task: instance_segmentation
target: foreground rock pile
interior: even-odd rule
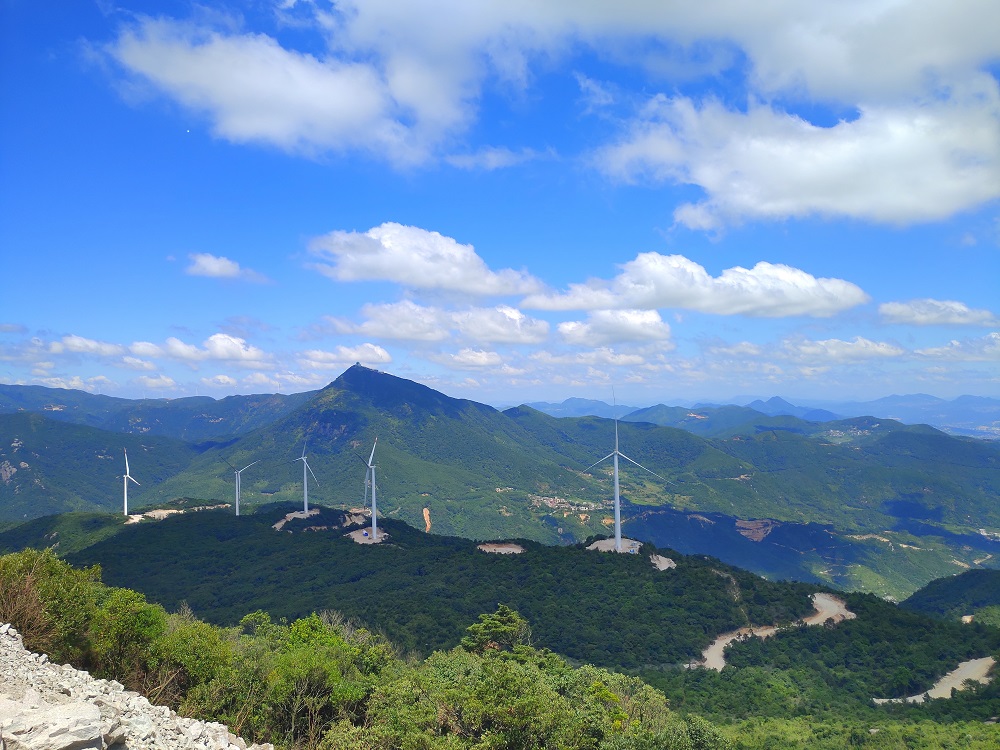
[[[143,696],[125,689],[118,682],[95,679],[86,672],[50,663],[45,655],[31,653],[24,648],[21,636],[8,623],[0,626],[0,750],[104,750],[112,747],[116,750],[274,750],[271,745],[248,745],[221,724],[179,717],[167,707],[151,705]]]

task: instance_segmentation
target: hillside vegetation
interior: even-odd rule
[[[546,543],[572,543],[609,530],[613,492],[610,462],[583,471],[614,448],[615,423],[598,417],[554,418],[524,405],[502,412],[486,405],[450,397],[419,384],[355,365],[325,388],[294,404],[287,399],[239,423],[240,433],[199,443],[102,431],[27,414],[0,415],[8,440],[0,448],[0,519],[22,520],[65,510],[113,510],[120,507],[121,448],[128,446],[133,475],[142,485],[130,487],[130,507],[157,507],[187,497],[206,504],[233,501],[234,469],[253,464],[242,476],[243,507],[275,501],[302,502],[302,466],[297,460],[305,450],[317,479],[309,485],[313,503],[346,510],[363,504],[364,462],[377,436],[380,509],[385,516],[421,528],[428,514],[435,531],[470,538],[520,537]],[[903,598],[924,583],[953,571],[956,564],[975,567],[1000,561],[1000,542],[978,532],[1000,528],[1000,444],[951,437],[929,427],[865,418],[824,422],[730,410],[731,423],[713,439],[644,421],[618,424],[622,452],[657,473],[658,477],[623,461],[621,475],[624,514],[630,535],[656,544],[712,553],[755,570]],[[672,512],[724,515],[726,523],[693,536],[707,544],[699,550],[685,546],[662,522]],[[755,549],[726,541],[742,520],[765,521],[768,528],[784,528],[785,543]],[[180,423],[194,413],[187,403],[177,405]],[[818,528],[830,543],[814,544]]]

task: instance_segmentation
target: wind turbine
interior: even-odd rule
[[[123,448],[125,461],[126,470],[123,477],[124,493],[124,515],[128,518],[128,481],[130,480],[138,485],[140,484],[130,475],[127,457],[127,449]]]
[[[617,416],[615,416],[615,440],[614,451],[588,467],[584,472],[588,471],[609,458],[613,457],[614,495],[615,551],[621,553],[621,529],[620,506],[619,457],[623,458],[668,483],[675,484],[647,468],[620,452],[619,447],[618,424]]]
[[[230,463],[230,467],[234,469],[236,481],[235,492],[235,509],[236,517],[240,515],[241,482],[241,472],[260,461],[259,460],[251,463],[241,469],[237,470]]]
[[[308,513],[308,479],[307,472],[312,475],[314,480],[318,483],[318,481],[308,464],[306,456],[306,446],[304,443],[303,453],[301,457],[297,459],[303,462],[303,488],[304,512]]]
[[[377,529],[377,506],[376,495],[375,466],[373,462],[374,455],[377,444],[377,437],[376,437],[370,457],[367,463],[367,469],[365,483],[365,501],[367,501],[367,490],[370,482],[371,490],[371,497],[372,539],[374,542],[378,542]]]

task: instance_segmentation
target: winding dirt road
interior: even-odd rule
[[[903,698],[886,699],[882,698],[873,698],[874,703],[878,704],[907,702],[912,703],[923,703],[927,697],[931,699],[942,698],[950,698],[952,689],[963,690],[966,679],[985,684],[990,681],[989,672],[997,662],[992,656],[961,662],[956,669],[946,674],[929,690],[922,694]]]
[[[702,662],[692,665],[696,667],[702,667],[721,671],[725,665],[724,650],[733,641],[747,637],[755,637],[766,638],[774,635],[780,629],[775,625],[746,627],[720,635],[702,652]],[[855,613],[848,610],[844,601],[827,593],[817,593],[812,596],[815,612],[802,620],[807,625],[820,625],[831,620],[835,623],[856,617]]]

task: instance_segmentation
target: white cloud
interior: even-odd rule
[[[490,270],[471,245],[464,245],[438,233],[415,227],[387,222],[364,233],[336,231],[314,239],[309,246],[309,252],[321,260],[312,267],[333,279],[340,281],[391,281],[413,289],[437,289],[475,295],[505,295],[529,293],[540,288],[540,283],[525,272],[506,269],[495,272]]]
[[[572,344],[590,346],[628,342],[669,340],[671,334],[669,325],[662,320],[658,312],[654,310],[599,310],[590,314],[587,321],[572,321],[559,324],[558,329],[563,339]]]
[[[455,330],[464,337],[477,342],[523,344],[540,343],[547,338],[549,327],[548,322],[528,317],[515,308],[503,305],[490,308],[471,308],[452,310],[418,305],[408,299],[397,303],[371,304],[363,306],[361,313],[366,319],[358,325],[338,318],[326,317],[326,327],[339,334],[357,334],[373,337],[422,342],[434,342],[447,340]]]
[[[301,366],[313,369],[335,369],[358,362],[370,364],[384,364],[392,361],[391,355],[382,347],[369,343],[365,343],[355,347],[339,346],[332,351],[318,350],[309,350],[301,353],[299,358]]]
[[[965,101],[863,106],[858,119],[823,128],[765,105],[755,105],[744,114],[711,100],[699,106],[686,97],[655,97],[620,142],[597,151],[594,162],[609,176],[626,181],[646,179],[696,185],[708,194],[704,202],[679,206],[674,220],[693,229],[710,230],[747,219],[780,219],[813,215],[838,216],[900,224],[940,220],[1000,196],[1000,95],[995,81]]]
[[[496,352],[465,348],[454,354],[439,354],[428,357],[433,361],[454,369],[470,369],[475,370],[485,368],[499,368],[503,363],[501,356]]]
[[[786,340],[782,346],[782,355],[796,361],[819,362],[852,362],[899,357],[906,353],[900,346],[884,342],[877,342],[861,337],[856,337],[850,341],[838,339],[816,340]]]
[[[182,341],[174,337],[168,338],[162,349],[146,342],[138,342],[132,346],[132,353],[147,352],[147,356],[153,356],[154,347],[167,357],[190,363],[208,361],[222,361],[250,368],[257,368],[272,360],[272,356],[257,347],[248,344],[244,339],[224,333],[218,333],[212,335],[202,343],[202,348]]]
[[[459,169],[490,171],[512,167],[538,158],[538,154],[531,149],[525,148],[516,151],[503,147],[488,147],[471,154],[457,154],[444,157],[447,163]]]
[[[455,312],[451,315],[454,325],[461,334],[476,341],[493,343],[532,344],[540,343],[548,337],[549,324],[545,321],[528,317],[515,308],[501,305],[494,308],[474,308]]]
[[[429,342],[445,340],[449,335],[449,330],[452,324],[449,315],[440,309],[418,305],[407,299],[397,303],[367,304],[362,307],[361,314],[367,319],[356,325],[344,320],[329,317],[325,319],[337,333],[348,333],[396,340]]]
[[[171,377],[164,375],[156,376],[139,376],[135,382],[145,388],[156,389],[168,389],[176,387],[176,383]]]
[[[209,378],[202,378],[200,382],[207,387],[213,387],[231,389],[237,385],[237,381],[228,375],[220,374]]]
[[[758,345],[745,341],[730,345],[722,345],[712,346],[707,349],[710,354],[741,358],[744,357],[760,357],[765,351]]]
[[[953,340],[946,346],[920,349],[916,350],[916,354],[930,358],[963,361],[1000,361],[1000,332],[992,332],[983,337],[961,341]]]
[[[188,275],[218,278],[238,279],[260,283],[267,281],[266,277],[253,270],[243,268],[237,262],[225,257],[212,255],[207,253],[197,253],[188,255],[192,262],[184,271]]]
[[[150,342],[141,341],[133,342],[129,347],[129,351],[134,355],[138,357],[147,357],[154,358],[163,356],[163,349],[159,346]]]
[[[87,354],[104,357],[114,356],[122,354],[125,350],[122,346],[115,344],[93,340],[76,335],[66,335],[60,341],[52,342],[49,346],[49,351],[54,354],[71,353]]]
[[[638,366],[646,364],[646,357],[637,353],[619,353],[608,347],[599,347],[593,350],[562,354],[556,354],[545,351],[540,351],[531,355],[530,359],[542,364],[557,365],[573,364],[578,365],[605,366]]]
[[[156,366],[152,363],[146,360],[131,356],[124,356],[122,359],[122,364],[129,369],[151,371],[156,369]]]
[[[895,302],[885,303],[879,306],[879,313],[885,322],[896,324],[925,325],[954,325],[993,326],[1000,325],[1000,321],[991,311],[984,309],[973,309],[958,301],[946,301],[930,299],[919,299],[906,302]]]
[[[248,386],[262,386],[278,388],[280,384],[278,380],[271,376],[261,372],[255,372],[243,378],[242,383]]]
[[[405,165],[421,161],[426,157],[426,145],[420,142],[420,135],[402,124],[396,114],[406,114],[406,108],[393,101],[391,88],[380,71],[369,64],[327,57],[322,59],[283,47],[274,39],[263,34],[226,32],[165,19],[144,19],[125,29],[107,52],[131,75],[146,82],[187,107],[208,114],[216,135],[237,143],[267,143],[291,152],[310,154],[331,150],[360,149]]]
[[[22,334],[27,333],[27,329],[24,325],[3,323],[4,324],[0,324],[0,333],[15,333]]]
[[[682,308],[723,315],[739,314],[756,317],[814,316],[827,317],[865,302],[869,297],[856,285],[840,279],[817,278],[801,270],[784,265],[760,262],[751,269],[736,267],[724,270],[720,276],[713,277],[700,265],[680,255],[667,256],[648,252],[623,265],[621,273],[612,281],[592,280],[584,284],[572,284],[564,294],[538,294],[527,297],[522,303],[523,307],[552,310],[633,308],[637,309]]]

